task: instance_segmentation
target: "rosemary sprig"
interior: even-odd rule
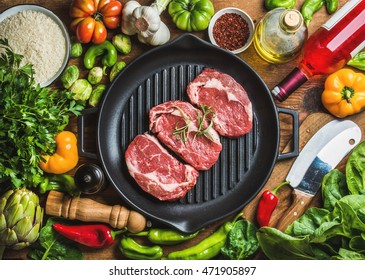
[[[177,122],[176,125],[174,129],[173,134],[174,136],[179,138],[184,142],[182,143],[186,143],[189,130],[190,123],[189,121],[185,123],[185,125],[179,128]],[[186,121],[186,119],[184,120]]]
[[[210,115],[215,116],[215,112],[212,111],[212,106],[209,106],[201,104],[200,107],[203,113],[202,115],[200,111],[198,112],[197,121],[198,128],[195,133],[193,141],[198,136],[205,136],[211,140],[211,141],[215,141],[214,140],[209,132],[209,130],[213,127],[213,123],[211,119],[212,118],[207,117]],[[179,138],[180,139],[185,143],[186,143],[188,136],[189,130],[191,123],[191,119],[187,117],[183,111],[178,106],[174,106],[182,113],[185,123],[185,125],[181,127],[178,126],[178,123],[176,123],[173,133],[174,136]],[[209,124],[204,130],[203,128],[206,121],[208,120]]]
[[[185,125],[181,127],[178,127],[178,123],[176,123],[173,133],[174,136],[182,140],[185,145],[186,142],[188,137],[189,129],[191,123],[191,119],[187,116],[179,106],[172,106],[175,108],[180,111],[181,115],[182,115],[185,122]]]
[[[215,141],[214,140],[210,134],[209,131],[213,126],[213,123],[210,116],[210,118],[208,117],[211,113],[213,118],[215,116],[215,112],[211,110],[213,106],[209,106],[201,104],[200,103],[200,107],[203,113],[203,115],[201,115],[200,111],[198,114],[198,130],[197,130],[195,135],[194,138],[194,140],[196,136],[205,136],[211,140],[211,141]],[[210,123],[209,124],[204,130],[203,127],[204,125],[206,120]]]

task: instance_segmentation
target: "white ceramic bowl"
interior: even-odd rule
[[[219,19],[223,14],[230,13],[234,13],[239,15],[247,22],[249,30],[249,36],[245,44],[245,45],[238,49],[234,50],[228,50],[235,54],[241,53],[242,52],[248,48],[252,42],[255,29],[254,23],[253,22],[251,18],[247,13],[240,9],[232,7],[228,7],[230,8],[226,8],[222,9],[215,13],[210,22],[208,29],[208,35],[210,40],[212,44],[218,46],[218,45],[214,38],[213,33],[213,28],[218,18]]]
[[[40,87],[44,87],[49,85],[53,82],[60,76],[67,65],[69,58],[71,45],[70,41],[70,37],[65,26],[58,16],[48,9],[38,5],[30,4],[24,5],[17,5],[10,8],[4,11],[0,15],[0,22],[11,16],[20,12],[30,10],[43,13],[54,21],[60,28],[64,37],[66,45],[65,47],[66,49],[65,56],[61,66],[58,70],[52,77],[47,80],[40,83]]]

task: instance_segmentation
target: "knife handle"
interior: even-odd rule
[[[276,228],[282,231],[285,231],[287,227],[297,219],[305,212],[313,197],[313,195],[310,195],[301,191],[299,191],[295,189],[293,189],[292,194],[293,197],[291,206],[289,208],[280,219],[276,226]]]

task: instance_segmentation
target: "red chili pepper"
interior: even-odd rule
[[[289,183],[290,182],[284,182],[276,187],[273,191],[265,190],[262,195],[258,204],[258,206],[256,214],[256,218],[260,227],[267,226],[268,226],[271,216],[278,202],[278,198],[277,198],[276,194],[280,187]]]
[[[69,239],[89,247],[97,248],[101,248],[106,247],[112,245],[115,241],[115,236],[120,233],[124,232],[126,230],[114,231],[107,226],[103,224],[83,225],[67,225],[56,223],[53,225],[53,229],[60,234],[65,237]]]

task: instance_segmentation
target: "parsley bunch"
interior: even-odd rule
[[[35,81],[33,77],[34,73],[33,66],[29,64],[21,65],[23,56],[15,53],[9,45],[7,39],[0,39],[0,132],[0,190],[5,186],[17,188],[21,186],[28,187],[34,187],[38,185],[41,179],[43,172],[38,165],[42,154],[53,154],[56,148],[55,141],[56,134],[63,130],[69,122],[70,114],[79,115],[84,106],[72,99],[72,94],[67,91],[59,92],[49,87],[41,88]]]

